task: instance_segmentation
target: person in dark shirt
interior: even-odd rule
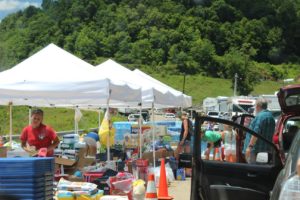
[[[191,126],[192,126],[192,124],[188,118],[187,114],[186,112],[182,112],[181,117],[182,123],[181,127],[180,140],[178,144],[176,152],[177,152],[176,158],[178,159],[180,153],[190,153],[191,151],[190,142],[191,144],[191,131],[188,131],[193,127],[188,127]]]

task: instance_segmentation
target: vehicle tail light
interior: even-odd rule
[[[297,174],[287,180],[284,184],[280,194],[279,200],[299,200],[300,196],[300,159],[298,159],[297,168],[296,167]]]

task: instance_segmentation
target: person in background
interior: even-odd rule
[[[224,124],[224,129],[222,138],[224,143],[224,150],[225,158],[226,162],[236,162],[236,132],[231,126],[227,125]]]
[[[99,139],[99,135],[97,133],[93,132],[88,132],[84,137],[84,141],[86,144],[88,149],[87,150],[87,154],[90,156],[96,156],[97,150],[97,142],[101,141]]]
[[[207,148],[205,152],[206,159],[209,160],[209,156],[212,148],[219,148],[221,147],[222,139],[222,134],[217,131],[207,130],[201,130],[201,137],[202,141],[207,142]],[[213,156],[213,160],[215,160],[215,156],[216,152],[214,150]],[[222,161],[221,155],[220,158]]]
[[[261,98],[257,99],[255,107],[256,116],[251,122],[248,128],[263,136],[270,141],[272,141],[272,139],[275,129],[275,120],[271,112],[267,110],[268,103],[265,99]],[[270,146],[267,146],[263,141],[252,135],[248,133],[247,132],[244,144],[243,152],[248,163],[255,163],[256,161],[256,157],[257,153],[262,152],[266,152],[271,153],[270,150],[271,152]]]
[[[36,110],[32,110],[31,117],[31,124],[25,127],[22,132],[20,137],[21,143],[22,148],[26,151],[32,155],[36,153],[42,148],[46,148],[47,152],[46,151],[46,156],[53,156],[54,152],[54,150],[58,145],[60,141],[59,140],[55,131],[49,126],[43,124],[43,117],[44,115],[43,110],[39,109],[34,109]]]
[[[191,146],[190,148],[191,140],[191,131],[189,131],[189,128],[191,129],[192,127],[188,127],[192,125],[192,124],[188,118],[187,114],[186,112],[182,112],[181,115],[182,124],[181,127],[180,139],[178,144],[176,152],[177,152],[176,158],[178,161],[179,157],[179,154],[184,152],[185,153],[190,153],[191,151]]]

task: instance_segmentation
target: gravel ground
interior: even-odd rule
[[[188,200],[190,199],[191,183],[191,178],[186,178],[186,180],[185,181],[177,180],[174,181],[169,185],[168,190],[169,195],[173,197],[174,199],[175,200]]]

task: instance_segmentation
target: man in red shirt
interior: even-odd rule
[[[34,147],[36,151],[37,151],[42,148],[46,148],[47,150],[47,156],[53,156],[54,152],[54,150],[58,145],[60,141],[56,134],[56,132],[49,126],[47,126],[42,123],[43,119],[43,112],[41,109],[37,109],[32,111],[31,118],[31,125],[26,126],[23,130],[20,137],[21,143],[22,148],[26,151],[30,153],[32,153]]]

